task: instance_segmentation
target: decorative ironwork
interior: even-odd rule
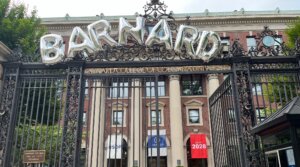
[[[144,7],[144,13],[143,17],[156,21],[157,21],[162,18],[165,17],[175,20],[174,19],[172,16],[172,12],[171,12],[168,14],[166,13],[167,9],[167,5],[164,4],[164,2],[160,2],[159,0],[151,0],[151,2],[146,4]]]
[[[233,43],[230,50],[230,53],[233,57],[242,56],[244,55],[244,51],[242,46],[240,42],[239,43],[239,39],[236,39]]]
[[[253,167],[264,166],[261,162],[261,158],[263,158],[264,157],[260,157],[260,148],[258,144],[258,137],[252,134],[251,133],[251,129],[256,123],[255,111],[252,100],[252,91],[250,83],[249,65],[248,63],[240,63],[236,64],[238,71],[236,71],[236,73],[237,77],[236,77],[239,103],[240,115],[242,130],[243,139],[247,158],[248,158],[247,162]]]
[[[270,27],[266,26],[265,26],[263,31],[260,33],[258,33],[258,37],[254,38],[256,39],[256,46],[252,46],[248,51],[247,55],[251,57],[273,56],[285,56],[294,55],[295,51],[298,48],[292,49],[291,49],[285,45],[285,44],[282,40],[281,36],[280,36],[274,31],[268,28]]]
[[[10,125],[10,120],[12,116],[12,110],[14,102],[14,97],[17,81],[17,77],[15,76],[6,75],[5,77],[4,75],[4,83],[1,100],[0,109],[0,158],[0,166],[4,166],[5,164],[9,164],[9,162],[4,162],[8,159],[5,159],[9,154],[7,150],[6,151],[8,139],[9,140],[10,140],[8,134],[9,127],[13,125]],[[10,72],[16,70],[14,69],[15,70],[10,70]]]
[[[80,137],[82,136],[78,135],[78,130],[81,129],[80,125],[78,122],[80,119],[80,115],[79,113],[81,105],[81,91],[82,93],[81,84],[82,75],[81,77],[82,67],[71,67],[68,72],[67,91],[65,103],[65,108],[63,130],[63,135],[61,151],[60,165],[58,166],[66,166],[64,167],[72,166],[78,163],[77,161],[78,157],[78,146],[79,148],[78,142]]]

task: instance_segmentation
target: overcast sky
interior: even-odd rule
[[[28,5],[28,8],[30,9],[37,8],[39,17],[64,17],[67,13],[71,16],[91,16],[100,15],[101,12],[105,15],[132,15],[136,12],[143,13],[143,7],[146,3],[146,0],[46,0],[14,0],[16,3],[23,2]],[[195,13],[204,12],[205,8],[212,12],[221,12],[239,10],[243,8],[248,11],[275,10],[278,6],[282,10],[300,10],[300,0],[164,0],[165,4],[168,6],[167,10],[176,13]],[[150,0],[147,0],[148,3]]]

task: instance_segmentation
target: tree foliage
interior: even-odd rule
[[[298,18],[298,20],[289,25],[288,29],[285,30],[287,31],[285,31],[288,37],[288,45],[293,47],[295,44],[296,39],[300,37],[300,18]]]
[[[39,39],[45,32],[45,28],[41,26],[41,20],[37,16],[37,10],[32,10],[29,15],[27,9],[24,4],[14,4],[10,5],[10,0],[0,0],[0,40],[4,43],[11,49],[15,49],[19,47],[23,53],[28,54],[33,54],[37,50],[38,46]]]

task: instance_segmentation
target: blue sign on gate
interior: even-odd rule
[[[159,141],[160,145],[159,144],[160,148],[165,148],[167,147],[166,140],[166,136],[164,135],[160,135],[158,140],[156,135],[152,135],[154,136],[149,136],[148,145],[149,148],[157,148],[157,144]]]

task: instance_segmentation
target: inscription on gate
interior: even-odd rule
[[[45,157],[46,151],[44,150],[25,150],[23,154],[23,163],[29,164],[44,163],[45,161]]]

